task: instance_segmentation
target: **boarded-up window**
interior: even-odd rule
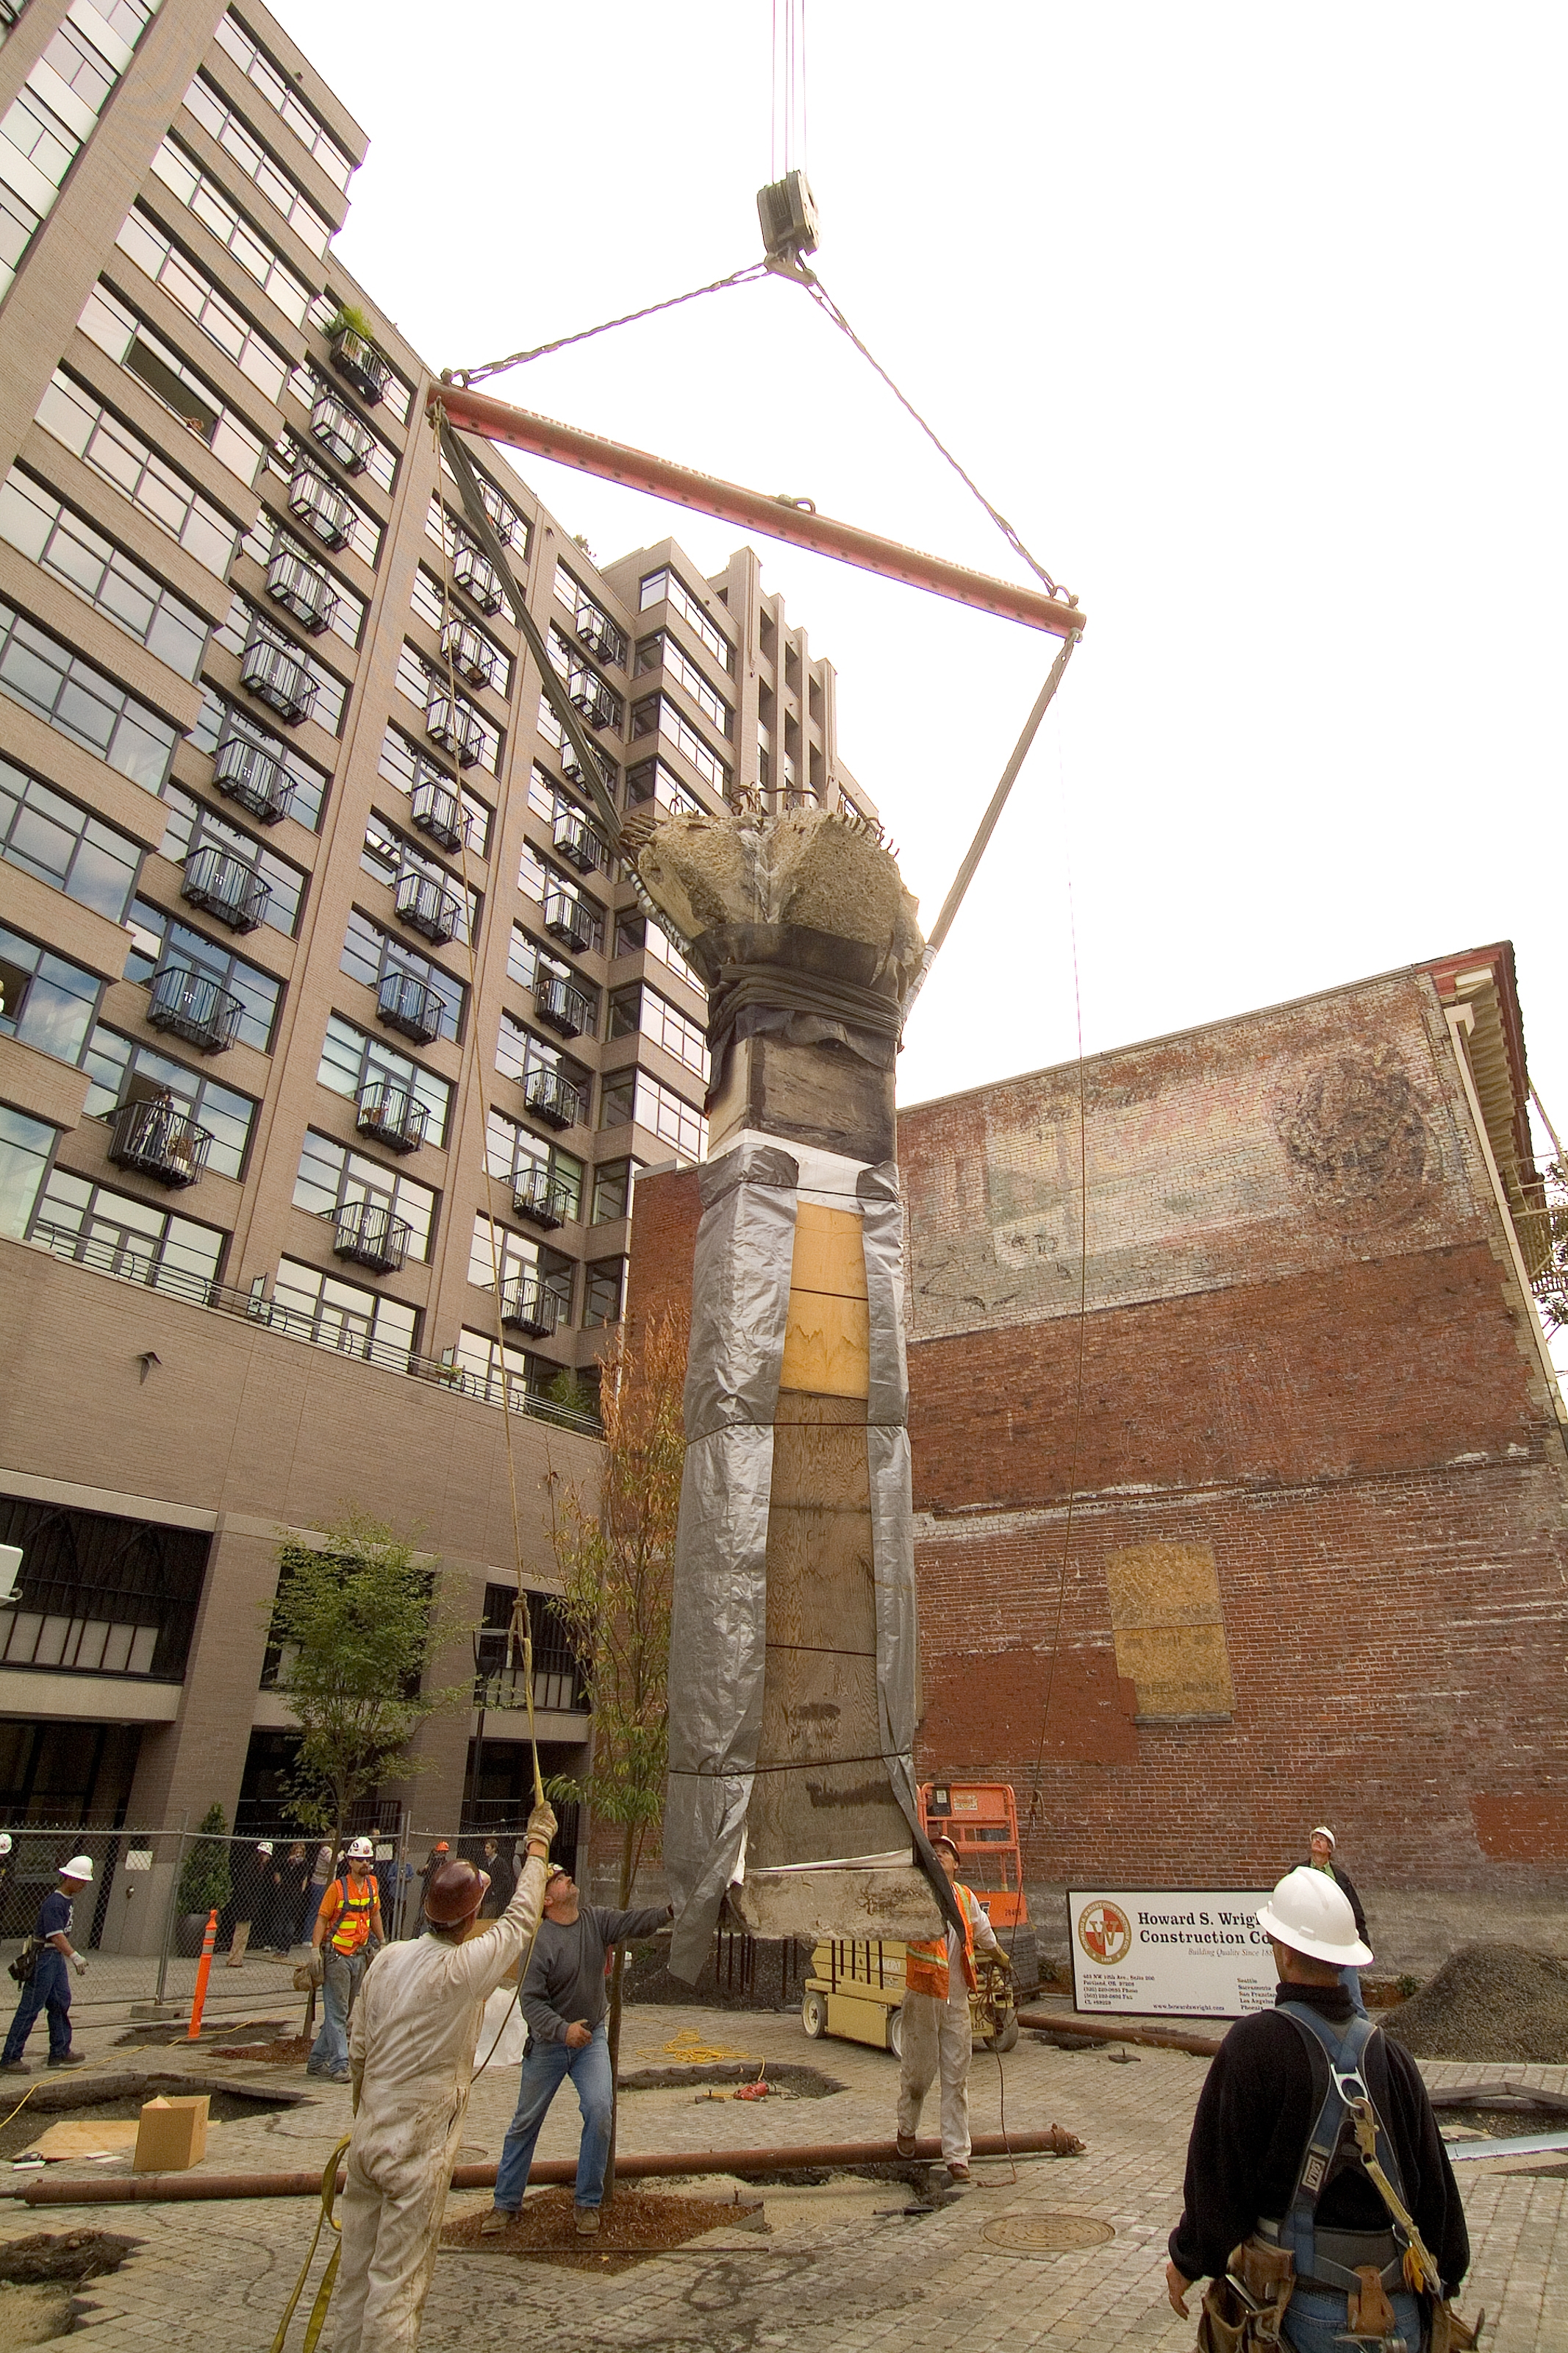
[[[1214,1554],[1210,1546],[1158,1543],[1121,1549],[1108,1556],[1107,1572],[1119,1677],[1134,1684],[1139,1718],[1186,1718],[1230,1715],[1235,1701]]]

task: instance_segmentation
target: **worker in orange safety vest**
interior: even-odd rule
[[[928,2090],[940,2073],[942,2156],[954,2182],[969,2180],[970,2141],[968,2093],[973,2032],[969,1996],[978,1984],[974,1957],[976,1947],[1009,1968],[985,1913],[972,1891],[957,1881],[959,1850],[951,1839],[938,1836],[931,1843],[952,1887],[963,1922],[962,1944],[956,1927],[949,1927],[943,1936],[911,1943],[907,1947],[904,2000],[900,2008],[902,2047],[897,2119],[899,2154],[914,2156],[921,2112]]]
[[[325,1889],[312,1932],[312,1978],[323,1986],[323,2023],[307,2063],[307,2075],[323,2075],[339,2084],[349,2082],[347,2027],[355,1995],[374,1948],[379,1950],[384,1936],[378,1884],[373,1870],[374,1848],[370,1840],[360,1836],[347,1847],[346,1870]]]

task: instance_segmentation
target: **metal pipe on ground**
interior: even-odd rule
[[[1019,2010],[1017,2015],[1019,2026],[1092,2042],[1128,2042],[1208,2057],[1216,2056],[1221,2045],[1215,2038],[1152,2027],[1136,2028],[1124,2023],[1105,2023],[1068,2015],[1052,2010]]]
[[[190,2173],[150,2174],[127,2179],[41,2178],[0,2192],[31,2205],[86,2205],[321,2196],[321,2172],[315,2170],[214,2174]],[[893,2140],[658,2154],[616,2153],[616,2178],[621,2180],[721,2173],[745,2176],[783,2170],[850,2168],[871,2164],[941,2160],[941,2140],[932,2135],[917,2140],[914,2158],[901,2160]],[[1044,2130],[974,2136],[971,2153],[977,2158],[1081,2153],[1082,2145],[1074,2135],[1055,2125]],[[529,2187],[562,2185],[575,2179],[576,2160],[536,2160],[529,2175]],[[450,2186],[458,2190],[494,2188],[499,2168],[492,2163],[456,2166]]]

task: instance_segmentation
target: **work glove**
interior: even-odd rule
[[[1009,1957],[1004,1952],[999,1950],[991,1957],[995,1966],[1010,1978],[1013,1973],[1013,1964]]]
[[[71,1965],[79,1976],[84,1975],[88,1968],[88,1957],[77,1951],[70,1956]]]
[[[313,1989],[320,1989],[324,1981],[324,1956],[319,1947],[312,1954],[308,1965],[310,1982]]]
[[[556,1833],[558,1826],[556,1816],[548,1802],[542,1802],[533,1808],[529,1817],[526,1832],[527,1838],[540,1841],[548,1845]]]

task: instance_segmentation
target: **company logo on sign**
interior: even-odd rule
[[[1078,1938],[1089,1957],[1101,1965],[1111,1966],[1124,1959],[1132,1942],[1131,1926],[1124,1912],[1113,1903],[1102,1899],[1084,1907],[1078,1919]]]

